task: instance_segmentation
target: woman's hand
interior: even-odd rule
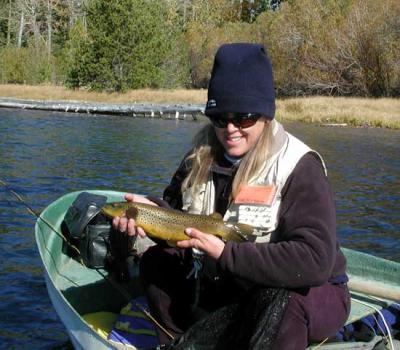
[[[177,242],[177,246],[181,248],[196,248],[202,251],[217,260],[221,255],[225,246],[225,244],[222,240],[217,237],[213,235],[204,233],[194,228],[188,228],[184,231],[191,239]]]
[[[144,231],[141,227],[136,226],[135,219],[129,219],[125,217],[115,217],[112,222],[113,228],[123,233],[125,233],[129,236],[135,236],[139,235],[143,239],[146,235]],[[124,197],[127,202],[135,202],[148,204],[152,205],[156,205],[155,203],[142,196],[134,194],[128,193]]]

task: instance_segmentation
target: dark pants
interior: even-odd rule
[[[182,335],[196,320],[191,307],[194,301],[196,286],[196,281],[193,277],[187,278],[192,268],[192,259],[191,250],[186,250],[153,246],[141,258],[140,272],[152,315],[175,337]],[[348,291],[346,285],[333,285],[328,283],[320,287],[307,288],[290,292],[289,299],[273,349],[289,350],[294,349],[305,349],[310,342],[317,342],[334,335],[344,323],[348,316],[350,304]],[[233,288],[234,283],[218,281],[217,286],[211,286],[201,293],[200,306],[209,309],[214,309],[234,300],[242,295],[241,287]],[[163,331],[157,330],[161,344],[167,344],[172,341]]]
[[[194,278],[186,279],[192,267],[192,260],[191,251],[173,248],[163,248],[157,245],[148,249],[141,258],[140,263],[140,274],[148,301],[151,314],[175,337],[180,336],[194,321],[191,306],[194,300],[195,282]],[[164,332],[157,328],[160,344],[167,344],[172,341]]]
[[[295,350],[305,349],[309,343],[317,343],[335,335],[338,330],[342,327],[347,319],[350,309],[350,298],[347,286],[342,284],[336,285],[327,283],[319,287],[308,288],[303,291],[291,291],[289,295],[289,302],[286,308],[276,340],[275,338],[273,349]]]

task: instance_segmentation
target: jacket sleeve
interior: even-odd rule
[[[239,243],[228,242],[225,246],[223,253],[218,261],[221,271],[248,282],[264,286],[293,288],[317,286],[325,283],[331,276],[336,257],[336,219],[334,203],[330,187],[319,158],[312,153],[308,153],[301,159],[288,179],[282,191],[282,199],[277,230],[274,233],[275,241],[267,243]]]

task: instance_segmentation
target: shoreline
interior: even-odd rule
[[[167,119],[182,119],[191,118],[196,120],[198,114],[204,114],[204,106],[193,104],[166,104],[144,103],[134,103],[130,104],[126,103],[123,104],[79,101],[55,100],[41,100],[6,98],[0,97],[0,108],[8,108],[51,111],[76,113],[93,114],[124,115],[131,116],[164,118]]]
[[[144,89],[128,91],[124,93],[100,93],[83,90],[69,90],[63,87],[50,85],[46,86],[9,85],[0,85],[0,108],[15,108],[45,110],[94,114],[110,114],[178,119],[193,118],[203,115],[208,92],[204,89],[194,90],[183,89],[167,90],[158,90]],[[277,107],[276,118],[281,121],[298,121],[318,124],[331,127],[335,126],[374,127],[393,129],[400,129],[400,98],[372,98],[312,96],[308,97],[277,98]]]

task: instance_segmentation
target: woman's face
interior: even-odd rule
[[[226,128],[222,128],[214,127],[216,134],[217,138],[224,148],[227,154],[232,157],[241,157],[247,153],[254,144],[255,144],[262,133],[265,125],[269,121],[262,116],[254,125],[248,128],[239,128],[229,122]]]

